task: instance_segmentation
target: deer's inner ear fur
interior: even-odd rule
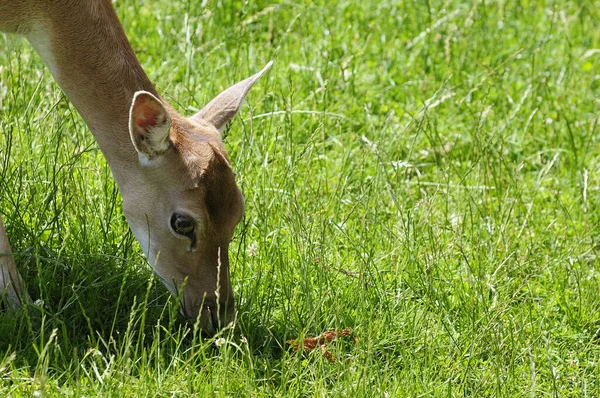
[[[169,133],[172,123],[170,115],[162,102],[151,93],[144,91],[139,91],[135,93],[130,111],[129,124],[130,133],[133,144],[139,154],[150,160],[168,150],[171,145],[169,138]]]
[[[273,63],[271,60],[260,72],[244,80],[233,85],[219,94],[195,115],[191,119],[199,119],[208,122],[221,132],[225,129],[227,125],[235,116],[238,112],[247,94],[257,81],[269,70]]]

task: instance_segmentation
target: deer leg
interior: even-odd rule
[[[14,309],[18,308],[29,300],[29,296],[25,290],[21,277],[16,268],[10,245],[0,216],[0,298],[5,298],[9,308]]]

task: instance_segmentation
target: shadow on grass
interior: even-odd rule
[[[109,349],[117,352],[133,340],[139,349],[150,348],[159,344],[163,358],[183,353],[199,342],[203,350],[215,351],[213,341],[222,336],[231,341],[239,342],[244,338],[251,354],[275,360],[283,357],[285,346],[285,324],[266,325],[258,318],[252,316],[252,308],[243,308],[234,329],[225,330],[213,338],[201,337],[179,312],[178,300],[172,296],[148,267],[117,256],[93,255],[60,255],[45,247],[26,249],[16,260],[28,287],[28,291],[34,303],[17,311],[0,311],[0,353],[17,353],[14,365],[18,367],[27,367],[39,360],[41,351],[50,339],[55,339],[67,363],[74,352],[87,352],[91,349]]]
[[[34,303],[18,311],[4,311],[0,313],[0,351],[17,350],[27,357],[34,346],[55,329],[65,344],[72,347],[98,346],[98,340],[109,341],[136,328],[145,339],[152,335],[151,330],[157,323],[165,323],[172,327],[180,327],[186,323],[178,314],[178,306],[164,287],[157,281],[149,268],[129,260],[112,256],[90,255],[62,256],[44,247],[28,249],[17,258],[18,266],[23,272],[28,291]]]

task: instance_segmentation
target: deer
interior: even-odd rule
[[[77,110],[94,136],[115,180],[122,198],[122,209],[130,228],[154,272],[173,296],[179,297],[181,313],[209,337],[235,319],[234,296],[229,274],[228,248],[236,226],[243,218],[245,203],[222,139],[221,134],[239,111],[248,92],[271,67],[272,61],[256,74],[225,89],[196,113],[188,117],[181,116],[159,95],[136,57],[110,0],[0,0],[0,31],[24,36],[41,58],[60,87]],[[10,309],[17,309],[31,302],[22,278],[18,271],[4,225],[0,216],[0,290]]]

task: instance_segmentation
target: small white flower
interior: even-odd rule
[[[226,343],[226,340],[225,339],[221,337],[216,340],[215,341],[215,345],[218,347],[220,347]]]
[[[411,168],[412,166],[412,164],[408,162],[397,160],[399,161],[392,161],[391,163],[393,167],[397,169],[402,168]]]
[[[248,246],[247,251],[247,253],[249,257],[253,257],[257,255],[258,253],[258,247],[256,243],[252,243]]]

